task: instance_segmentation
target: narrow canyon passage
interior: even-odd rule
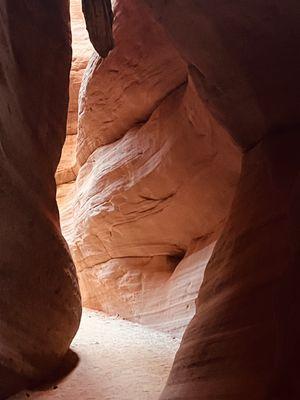
[[[57,196],[62,231],[70,247],[78,273],[84,305],[107,313],[84,309],[80,327],[70,349],[79,357],[78,364],[73,371],[64,378],[33,391],[27,389],[12,397],[11,400],[32,399],[70,399],[74,398],[108,400],[158,400],[167,380],[185,328],[195,312],[195,299],[201,283],[205,267],[214,247],[216,233],[210,233],[203,239],[197,240],[198,231],[204,224],[196,222],[194,232],[188,233],[189,221],[184,221],[183,214],[181,225],[186,231],[184,240],[190,248],[182,250],[178,242],[182,240],[172,233],[173,227],[168,228],[168,237],[164,239],[162,233],[157,237],[158,231],[178,209],[182,198],[192,194],[190,201],[194,204],[200,199],[200,192],[192,195],[193,187],[202,177],[191,164],[188,168],[193,184],[185,183],[178,195],[158,194],[156,184],[165,180],[164,176],[172,173],[171,168],[160,173],[155,157],[160,156],[159,164],[163,164],[161,149],[167,137],[158,140],[157,144],[150,144],[146,134],[130,138],[130,125],[137,125],[133,119],[121,134],[128,135],[136,152],[142,154],[145,146],[146,157],[140,156],[139,166],[134,166],[131,159],[125,159],[128,153],[126,143],[123,151],[118,139],[112,141],[112,153],[109,147],[97,145],[99,149],[108,150],[109,162],[113,169],[116,162],[127,168],[145,169],[140,180],[137,175],[132,186],[134,191],[138,190],[140,198],[145,191],[145,206],[128,198],[127,203],[134,213],[143,212],[140,225],[129,229],[133,218],[124,216],[125,231],[121,233],[127,247],[134,246],[134,255],[124,247],[125,254],[95,265],[94,258],[85,257],[86,261],[82,262],[80,254],[84,252],[91,253],[90,230],[88,226],[81,227],[77,216],[82,204],[87,204],[87,221],[92,217],[88,198],[77,202],[80,191],[79,179],[83,180],[83,186],[87,185],[89,178],[85,173],[86,166],[80,162],[78,154],[82,137],[86,131],[87,112],[91,115],[100,112],[110,116],[115,94],[112,90],[104,105],[99,98],[90,108],[85,104],[95,94],[86,85],[96,79],[95,66],[103,62],[94,51],[87,33],[80,0],[72,0],[70,4],[73,52],[70,79],[70,94],[67,124],[67,134],[60,161],[56,172]],[[159,74],[146,90],[141,82],[140,94],[149,89],[149,103],[137,110],[140,115],[153,113],[171,88],[175,93],[174,100],[180,99],[184,91],[180,89],[183,83],[185,90],[185,67],[146,9],[134,3],[125,5],[121,3],[115,5],[120,14],[116,10],[115,31],[115,61],[106,61],[126,65],[122,52],[132,52],[133,59],[137,40],[144,29],[143,23],[152,26],[148,41],[155,37],[157,50],[166,50],[165,59],[154,62],[149,57],[142,67],[144,71],[135,71],[136,67],[128,65],[130,73],[125,84],[133,87],[133,92],[129,96],[136,96],[135,73],[146,73],[150,79],[153,74]],[[143,13],[144,19],[131,34],[130,40],[122,41],[128,12],[135,10],[128,22],[135,25]],[[116,185],[106,172],[106,161],[100,155],[94,175],[95,183],[99,185],[99,174],[107,174],[111,186]],[[218,225],[233,190],[228,188],[220,205],[220,214],[208,226]],[[171,178],[167,192],[181,186],[184,178],[176,171]],[[126,194],[126,172],[119,171],[125,183],[117,191],[113,187],[110,202],[117,201],[118,192]],[[102,135],[100,118],[99,125],[89,127],[92,145]],[[185,127],[182,127],[176,147],[172,142],[166,146],[165,155],[171,152],[178,153],[177,147],[181,145]],[[192,131],[190,142],[179,159],[183,164],[186,156],[195,139]],[[96,257],[102,261],[102,248],[100,240],[92,250]],[[144,244],[135,243],[140,226],[144,226]],[[225,142],[232,154],[238,170],[238,154],[232,145]],[[169,82],[163,82],[166,65],[174,74]],[[160,223],[153,213],[156,208],[167,214]],[[98,235],[107,233],[112,228],[101,228],[101,219],[97,224]],[[230,187],[236,181],[235,172],[227,172]],[[150,94],[156,84],[162,85],[156,93]],[[113,237],[109,246],[117,248],[118,244]],[[124,96],[120,101],[120,106],[124,108],[126,100]],[[156,182],[151,183],[153,173],[157,175]],[[120,70],[121,79],[128,72]],[[219,166],[222,160],[216,162],[217,175]],[[164,130],[158,130],[157,134],[164,134]],[[163,200],[155,201],[156,195]],[[109,75],[108,82],[114,83]],[[177,64],[172,66],[174,57]],[[125,114],[132,111],[124,109]],[[110,316],[119,315],[117,319]],[[118,34],[118,23],[121,30]]]
[[[70,348],[79,356],[79,364],[71,374],[61,381],[55,382],[48,388],[38,391],[25,391],[11,398],[11,400],[39,399],[66,400],[82,399],[89,400],[157,400],[165,384],[172,365],[175,354],[180,344],[180,340],[163,333],[113,317],[108,317],[102,313],[84,309],[80,328]]]
[[[299,400],[300,265],[300,53],[300,10],[298,0],[245,0],[241,2],[197,0],[1,0],[0,9],[0,399],[163,400]]]
[[[112,315],[118,314],[122,317],[180,337],[195,312],[195,299],[202,281],[205,268],[225,221],[240,173],[241,153],[224,130],[207,112],[188,73],[186,64],[152,15],[148,7],[135,0],[114,2],[114,48],[104,60],[93,51],[86,32],[79,0],[71,0],[71,13],[73,40],[73,58],[70,83],[70,101],[67,129],[67,137],[56,175],[58,201],[62,232],[67,241],[77,270],[83,305]]]

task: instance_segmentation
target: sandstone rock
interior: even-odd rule
[[[157,19],[170,35],[174,44],[190,65],[189,72],[201,98],[212,113],[246,151],[243,163],[241,180],[226,227],[212,255],[198,299],[196,315],[186,331],[166,388],[160,399],[167,400],[191,400],[219,398],[226,399],[296,399],[300,396],[297,373],[299,355],[298,340],[300,323],[296,309],[299,303],[298,285],[299,243],[297,239],[299,231],[299,159],[295,150],[299,145],[299,79],[300,59],[296,49],[300,42],[298,5],[296,1],[274,2],[246,1],[234,4],[223,1],[217,3],[198,0],[178,1],[174,3],[146,0]]]
[[[77,145],[77,160],[79,169],[75,187],[65,185],[64,190],[70,190],[70,194],[64,202],[62,214],[62,226],[78,270],[84,305],[92,307],[180,335],[194,312],[193,302],[202,280],[203,272],[213,244],[221,232],[239,174],[240,154],[229,138],[227,133],[210,115],[199,97],[195,83],[187,73],[187,66],[145,6],[138,1],[116,2],[114,29],[115,47],[104,61],[93,55],[86,72],[80,93],[79,126]],[[64,192],[59,190],[59,197],[66,199]],[[198,246],[192,249],[195,240]]]
[[[112,25],[113,19],[113,15],[111,7],[111,0],[82,0],[82,6],[86,21],[90,39],[94,47],[98,53],[102,57],[106,57],[108,53],[113,47]]]
[[[71,0],[70,5],[72,36],[72,48],[73,52],[69,90],[70,95],[67,125],[67,134],[60,161],[56,172],[57,194],[57,200],[60,212],[60,221],[62,230],[65,236],[67,236],[66,232],[68,223],[70,220],[72,212],[72,204],[73,186],[77,176],[78,170],[78,166],[76,160],[77,132],[78,124],[78,102],[79,92],[84,72],[89,60],[93,53],[92,45],[90,43],[87,31],[85,27],[84,17],[81,8],[81,0]],[[72,223],[70,227],[72,230]]]
[[[73,88],[68,127],[70,133],[57,174],[58,198],[61,203],[61,224],[77,265],[85,304],[180,335],[194,312],[193,300],[201,283],[206,263],[213,251],[197,301],[196,313],[185,334],[161,400],[227,399],[231,400],[298,399],[300,395],[298,380],[299,338],[299,234],[300,230],[299,129],[300,58],[296,50],[300,42],[298,3],[294,0],[267,2],[256,0],[238,2],[193,0],[159,1],[116,1],[115,46],[105,61],[93,55],[83,82],[80,98],[78,139],[76,139],[78,86],[87,57],[73,63],[71,93]],[[0,92],[0,113],[1,135],[0,158],[1,259],[0,348],[0,399],[28,382],[44,378],[63,357],[78,326],[80,315],[80,300],[74,267],[60,231],[55,196],[54,176],[65,135],[68,76],[70,53],[67,1],[49,0],[39,2],[4,0],[0,6]],[[110,9],[98,16],[88,5],[103,7],[106,3],[85,0],[87,23],[96,49],[105,56],[111,46],[110,26],[112,17]],[[240,152],[229,139],[229,133],[244,152],[242,174],[234,202],[220,239],[239,173]],[[98,33],[104,32],[104,45]]]
[[[115,47],[104,61],[96,55],[91,59],[82,84],[79,109],[79,132],[77,150],[77,159],[80,165],[84,164],[89,156],[99,147],[113,142],[120,138],[133,127],[146,122],[160,102],[172,91],[184,83],[187,75],[186,67],[160,27],[153,19],[145,7],[140,3],[130,0],[125,3],[118,1],[115,6],[114,35]]]
[[[199,237],[213,236],[219,231],[224,214],[229,206],[237,174],[238,162],[234,148],[226,138],[226,134],[209,118],[205,119],[205,111],[197,100],[193,88],[183,86],[162,102],[146,124],[128,131],[122,139],[109,145],[100,147],[91,155],[79,172],[76,184],[76,193],[73,216],[75,224],[72,234],[68,239],[79,269],[107,261],[111,258],[163,255],[184,255],[192,239]],[[226,157],[221,156],[217,149],[227,147],[228,151]],[[193,155],[192,149],[199,149]],[[214,139],[210,138],[213,130]]]
[[[118,314],[127,319],[146,325],[158,330],[166,331],[174,336],[181,337],[187,325],[195,313],[195,302],[203,277],[203,273],[214,246],[211,245],[186,257],[178,264],[176,257],[163,256],[147,257],[132,257],[116,259],[112,259],[107,262],[91,268],[84,269],[80,275],[80,284],[83,294],[83,302],[92,308],[101,310],[110,315]]]
[[[78,101],[79,93],[84,71],[93,52],[92,46],[89,41],[88,34],[85,27],[84,18],[81,9],[81,0],[72,0],[70,3],[71,23],[72,33],[72,63],[70,75],[69,96],[69,102],[67,126],[67,135],[59,165],[56,172],[56,181],[59,186],[75,180],[77,175],[78,169],[76,162],[76,149],[77,139],[78,117]]]
[[[1,291],[0,314],[0,395],[1,399],[29,381],[38,381],[48,375],[66,353],[79,324],[81,309],[80,298],[74,266],[60,231],[58,214],[55,198],[55,185],[54,176],[65,135],[67,108],[68,77],[71,58],[67,1],[55,0],[31,3],[14,0],[4,1],[0,4],[1,80],[0,123],[1,127],[0,168],[0,183],[1,191],[0,202],[1,216],[0,239],[0,287]]]
[[[223,1],[216,3],[203,0],[176,0],[176,5],[172,2],[156,0],[145,0],[157,20],[165,29],[173,43],[190,66],[190,70],[197,81],[198,89],[202,99],[215,117],[230,130],[230,133],[243,148],[249,149],[259,141],[263,136],[284,126],[298,125],[299,115],[299,80],[295,79],[298,74],[298,57],[294,50],[299,44],[299,16],[297,0],[289,0],[283,3],[279,2],[244,1],[233,5]],[[287,74],[287,65],[291,66]]]
[[[300,222],[299,199],[300,190],[299,181],[299,159],[297,151],[299,140],[298,132],[286,132],[284,136],[270,136],[245,156],[241,180],[226,227],[209,263],[197,303],[197,313],[186,332],[162,399],[199,399],[199,392],[204,399],[209,399],[214,396],[232,399],[263,399],[267,398],[294,399],[299,398],[298,378],[296,374],[298,359],[298,338],[300,325],[297,311],[299,300],[298,281],[299,249],[298,238]]]

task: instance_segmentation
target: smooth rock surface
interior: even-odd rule
[[[299,292],[296,288],[299,284],[299,158],[296,154],[299,143],[300,57],[296,49],[300,44],[299,9],[297,1],[278,2],[244,1],[240,3],[196,1],[161,2],[157,0],[146,0],[157,19],[169,34],[174,44],[189,64],[190,75],[200,96],[211,112],[246,152],[244,157],[241,180],[225,229],[213,252],[198,298],[196,315],[186,331],[166,388],[161,400],[233,399],[258,400],[267,399],[299,399],[298,369],[299,349],[298,342],[300,322],[298,316]]]
[[[276,131],[299,125],[299,90],[300,82],[297,78],[299,69],[299,55],[295,50],[299,45],[300,38],[299,29],[299,5],[297,0],[263,2],[259,0],[247,0],[237,3],[223,1],[189,0],[162,1],[158,0],[143,0],[148,4],[152,14],[165,30],[176,47],[189,66],[189,70],[197,87],[198,91],[206,106],[221,124],[226,127],[239,145],[245,149],[250,149],[264,136]]]
[[[197,302],[197,313],[187,329],[162,399],[199,399],[199,392],[204,400],[216,397],[231,399],[289,399],[296,400],[300,394],[298,383],[297,369],[299,352],[298,343],[300,324],[298,315],[299,293],[297,287],[299,275],[299,234],[300,220],[299,199],[300,191],[299,178],[300,164],[297,149],[300,143],[298,131],[268,137],[246,155],[244,160],[241,179],[228,221],[221,238],[218,242],[207,268]]]
[[[1,225],[0,230],[0,289],[1,293],[0,312],[0,399],[4,398],[24,384],[24,380],[38,381],[46,377],[59,363],[67,351],[70,343],[78,328],[81,312],[81,304],[75,269],[65,242],[61,235],[55,195],[56,189],[54,176],[65,137],[67,111],[69,74],[71,55],[69,24],[68,1],[56,0],[38,2],[6,0],[0,4],[0,93],[0,192]]]

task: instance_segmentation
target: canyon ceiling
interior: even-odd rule
[[[300,160],[299,156],[300,96],[300,8],[296,0],[247,0],[240,2],[193,0],[121,0],[113,2],[113,14],[109,0],[82,0],[89,36],[85,29],[79,0],[71,1],[73,52],[72,59],[68,0],[25,1],[3,0],[0,5],[0,165],[1,194],[0,259],[0,399],[29,384],[43,380],[62,360],[78,328],[82,304],[183,338],[161,400],[235,399],[264,400],[295,400],[300,398],[297,370],[299,355],[299,307]]]

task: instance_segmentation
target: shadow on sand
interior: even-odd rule
[[[31,384],[26,380],[15,373],[7,369],[0,365],[0,400],[3,400],[21,391],[25,388],[31,391],[45,391],[50,389],[56,389],[58,384],[62,382],[78,365],[80,360],[77,354],[71,350],[69,350],[62,362],[58,366],[53,373],[49,376],[43,381],[38,384]]]
[[[64,381],[73,370],[79,365],[80,359],[78,355],[73,351],[69,350],[65,357],[59,366],[55,370],[45,381],[41,382],[37,385],[31,385],[27,388],[32,391],[47,391],[52,389],[56,389],[58,384]]]

